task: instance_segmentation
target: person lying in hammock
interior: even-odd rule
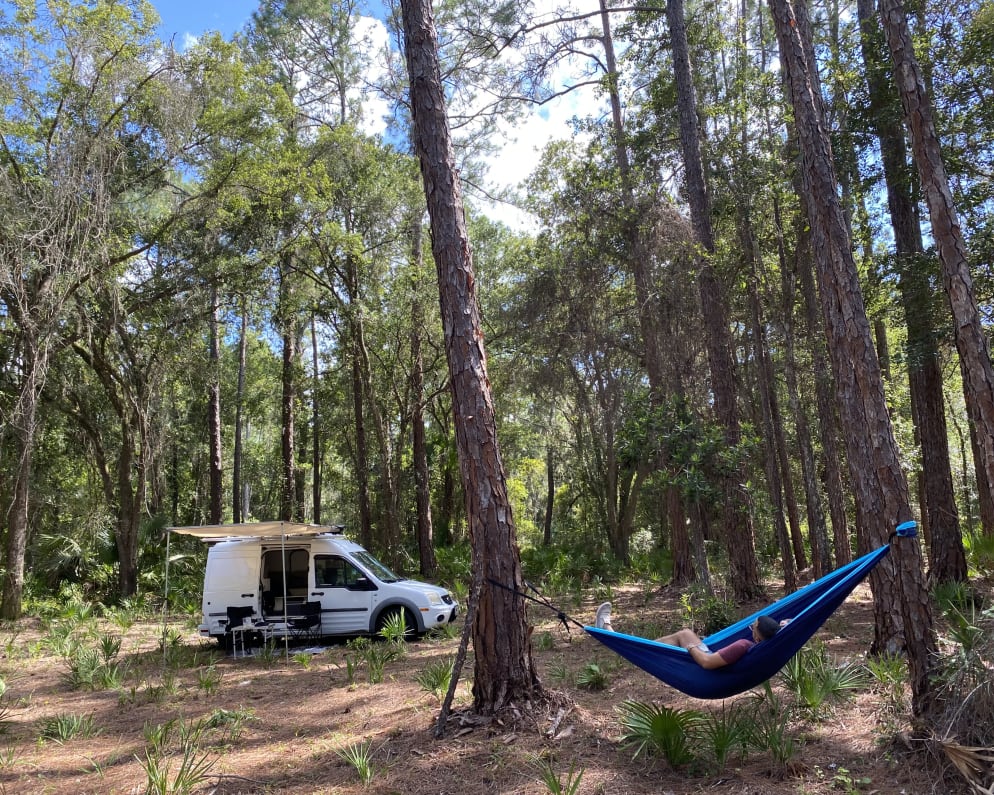
[[[686,649],[694,661],[704,669],[714,669],[733,664],[743,657],[750,648],[763,641],[772,638],[789,619],[779,622],[767,615],[761,615],[751,625],[753,639],[739,639],[713,653],[697,634],[687,627],[655,640],[661,643]],[[605,602],[598,607],[595,618],[595,627],[609,631],[614,631],[611,623],[611,602]]]

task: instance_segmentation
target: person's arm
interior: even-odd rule
[[[715,652],[707,652],[696,645],[688,649],[689,654],[695,662],[703,668],[709,670],[724,667],[727,663],[721,655]]]

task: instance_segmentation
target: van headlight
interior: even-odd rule
[[[425,594],[427,598],[430,605],[435,606],[442,606],[443,604],[442,596],[436,592],[432,591],[426,591]]]

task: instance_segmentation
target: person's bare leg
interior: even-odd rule
[[[684,628],[674,633],[657,639],[658,642],[687,649],[696,646],[703,645],[703,642],[699,636],[689,628]]]

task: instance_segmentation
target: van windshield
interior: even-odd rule
[[[388,583],[397,582],[404,579],[394,573],[384,564],[378,560],[367,551],[353,553],[353,557],[362,564],[378,579],[383,582]]]

